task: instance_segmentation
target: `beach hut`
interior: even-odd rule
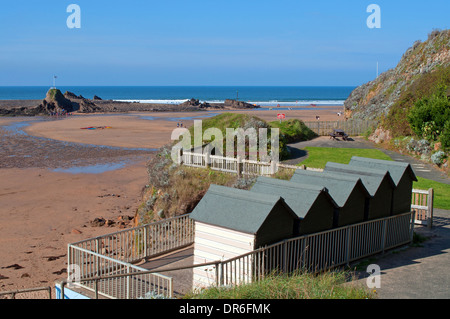
[[[345,176],[341,174],[336,174],[328,172],[324,172],[303,170],[296,170],[291,179],[292,182],[303,184],[307,184],[321,186],[327,188],[330,195],[340,208],[339,211],[339,215],[334,226],[339,227],[364,221],[364,218],[368,209],[370,195],[359,177],[353,176]]]
[[[392,201],[393,193],[395,189],[395,185],[388,171],[369,168],[365,168],[338,163],[328,162],[325,167],[325,172],[330,172],[347,176],[352,175],[359,177],[371,196],[369,203],[369,208],[366,212],[365,220],[371,220],[390,216],[392,213]]]
[[[194,264],[206,263],[221,260],[226,260],[252,251],[258,248],[284,239],[293,237],[296,215],[280,196],[265,194],[259,194],[254,192],[216,185],[211,185],[202,199],[189,216],[195,221],[194,255]],[[193,276],[194,288],[207,286],[215,282],[215,275],[211,267],[195,267]],[[251,271],[247,268],[247,274],[251,276]],[[252,266],[250,265],[242,265],[243,268]]]
[[[387,170],[390,174],[396,187],[393,195],[392,214],[394,215],[409,212],[411,211],[411,206],[413,183],[417,178],[410,164],[401,162],[366,158],[353,156],[348,165],[370,169]]]
[[[295,235],[303,235],[332,229],[339,213],[339,207],[330,195],[325,187],[313,185],[300,184],[289,181],[266,177],[259,177],[256,182],[252,187],[250,191],[260,194],[268,194],[281,196],[297,216],[296,225],[296,231]]]

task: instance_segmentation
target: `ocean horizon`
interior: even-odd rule
[[[342,105],[355,87],[345,86],[57,86],[63,93],[68,91],[92,100],[95,95],[105,100],[109,100],[146,103],[177,104],[193,98],[202,102],[217,103],[223,102],[227,99],[236,99],[261,106],[306,105]],[[0,86],[0,100],[39,100],[44,98],[51,86]]]

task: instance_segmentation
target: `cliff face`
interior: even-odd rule
[[[426,42],[416,41],[413,46],[406,51],[396,67],[381,74],[378,78],[359,87],[354,90],[344,104],[346,112],[346,117],[350,117],[360,119],[379,119],[383,116],[387,116],[391,108],[403,98],[405,94],[409,94],[408,90],[414,88],[414,83],[421,79],[425,75],[450,67],[450,30],[438,31],[437,30],[430,33]]]

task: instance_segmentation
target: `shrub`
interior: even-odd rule
[[[422,154],[428,155],[431,151],[431,147],[429,142],[427,140],[423,139],[422,139],[418,141],[412,138],[411,139],[409,142],[406,147],[408,151],[412,152],[416,152]]]
[[[436,141],[444,128],[444,126],[450,117],[450,104],[446,92],[448,87],[444,86],[440,86],[437,91],[437,93],[429,97],[425,97],[415,102],[414,105],[408,114],[407,119],[412,129],[417,136],[421,136],[428,140]]]
[[[447,120],[446,123],[445,123],[440,136],[439,139],[441,143],[443,148],[446,149],[450,148],[450,120]]]
[[[438,165],[441,165],[443,162],[446,156],[445,152],[441,151],[439,151],[435,153],[431,156],[431,160],[434,164]]]
[[[440,132],[436,125],[437,124],[433,121],[429,122],[427,122],[423,124],[422,129],[421,128],[423,138],[427,140],[436,141]]]
[[[293,143],[301,141],[309,140],[317,136],[315,132],[314,132],[305,125],[303,121],[296,119],[286,120],[281,122],[275,121],[269,123],[271,127],[280,129],[280,135],[284,136],[286,140],[286,143]]]

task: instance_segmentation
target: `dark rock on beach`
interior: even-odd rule
[[[233,100],[229,99],[226,99],[224,105],[226,107],[232,108],[235,109],[244,109],[253,108],[257,108],[260,106],[255,105],[242,101]]]
[[[50,89],[47,93],[45,98],[39,106],[43,113],[51,114],[54,113],[58,113],[71,112],[75,111],[74,104],[73,106],[72,102],[63,95],[60,90],[56,89]]]

